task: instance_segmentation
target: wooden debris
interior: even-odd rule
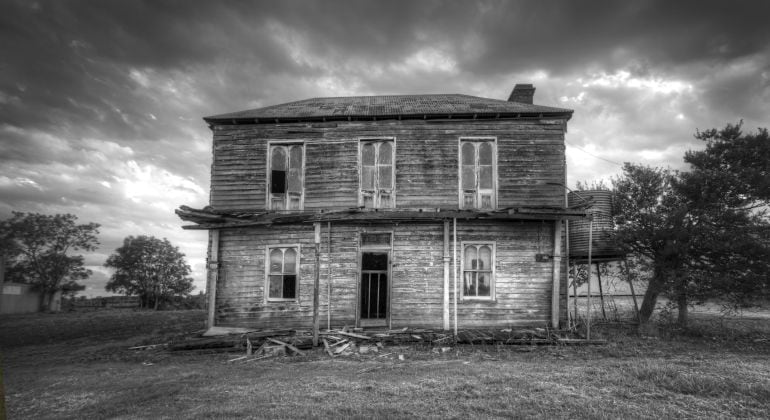
[[[372,338],[368,336],[359,334],[351,333],[344,331],[333,331],[334,334],[338,334],[350,337],[362,339],[371,340]],[[320,333],[323,335],[327,335],[330,333]]]
[[[267,340],[268,340],[277,344],[282,345],[296,353],[298,355],[304,355],[304,352],[292,345],[276,339],[268,337]]]
[[[156,344],[148,345],[136,346],[128,348],[130,350],[146,350],[153,349],[158,347],[167,346],[168,344],[169,343],[165,343],[161,344]]]
[[[351,346],[352,343],[348,342],[347,343],[335,350],[334,349],[334,354],[339,354],[346,350],[347,348]]]
[[[333,357],[334,355],[331,350],[328,342],[325,338],[321,340],[322,341],[324,345],[325,351],[326,351],[328,355]]]

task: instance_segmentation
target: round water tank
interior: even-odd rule
[[[588,190],[584,191],[573,191],[568,194],[568,206],[577,206],[586,202],[593,203],[590,207],[586,209],[587,213],[593,215],[592,234],[592,245],[591,250],[592,258],[603,259],[622,257],[622,252],[614,245],[611,235],[613,229],[612,216],[612,191],[600,190]],[[570,258],[577,259],[587,258],[588,254],[589,224],[589,219],[569,220],[569,248]]]

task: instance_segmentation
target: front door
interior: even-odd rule
[[[361,326],[378,326],[387,325],[388,309],[388,293],[389,289],[388,284],[389,278],[388,261],[389,253],[385,251],[373,251],[369,252],[362,252],[361,257],[360,294],[359,292],[360,300],[359,305]]]

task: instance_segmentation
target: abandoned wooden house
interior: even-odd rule
[[[208,261],[209,326],[269,329],[343,326],[457,328],[560,324],[566,317],[566,262],[562,227],[565,220],[585,215],[566,206],[565,132],[573,111],[533,104],[534,86],[516,85],[507,101],[455,94],[315,98],[204,118],[213,132],[210,206],[200,210],[183,206],[176,212],[183,220],[195,223],[185,228],[209,230]]]

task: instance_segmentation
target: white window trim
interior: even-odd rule
[[[458,153],[458,167],[457,171],[458,177],[458,209],[466,209],[464,206],[464,196],[462,186],[462,145],[464,141],[475,142],[487,141],[492,143],[493,149],[493,186],[492,209],[493,210],[497,209],[498,195],[498,163],[498,155],[497,138],[495,137],[483,136],[466,136],[458,138],[458,145],[457,149]],[[482,208],[470,208],[469,210],[479,210]]]
[[[270,193],[272,172],[271,170],[272,160],[271,148],[274,146],[290,146],[301,145],[303,150],[302,168],[301,172],[302,184],[300,203],[300,210],[304,210],[305,192],[305,174],[307,155],[307,151],[306,142],[303,140],[288,140],[284,141],[268,141],[267,144],[266,156],[267,160],[266,165],[266,170],[265,203],[265,210],[272,210],[271,197],[271,191]],[[296,210],[278,210],[281,211],[298,211]]]
[[[264,299],[266,303],[282,303],[293,302],[300,303],[300,298],[301,260],[301,245],[297,243],[295,244],[284,244],[266,245],[264,253],[265,257],[264,264],[265,268],[264,287]],[[296,268],[295,298],[269,298],[270,276],[270,254],[271,250],[276,248],[296,248],[297,255]]]
[[[460,275],[461,283],[460,288],[461,300],[466,301],[496,301],[496,268],[497,264],[496,257],[496,241],[461,241],[460,256],[461,261],[460,268]],[[491,246],[492,250],[491,261],[492,278],[490,284],[490,297],[478,296],[466,296],[464,292],[465,290],[465,278],[464,274],[465,270],[465,251],[466,245],[484,245]]]
[[[396,172],[396,154],[397,144],[396,137],[383,137],[364,137],[358,138],[357,164],[358,168],[358,207],[364,207],[364,202],[362,190],[363,175],[362,154],[362,144],[366,142],[385,141],[391,141],[393,146],[392,149],[392,180],[393,186],[391,194],[393,205],[392,207],[374,207],[377,208],[396,208],[396,191],[397,187]]]

